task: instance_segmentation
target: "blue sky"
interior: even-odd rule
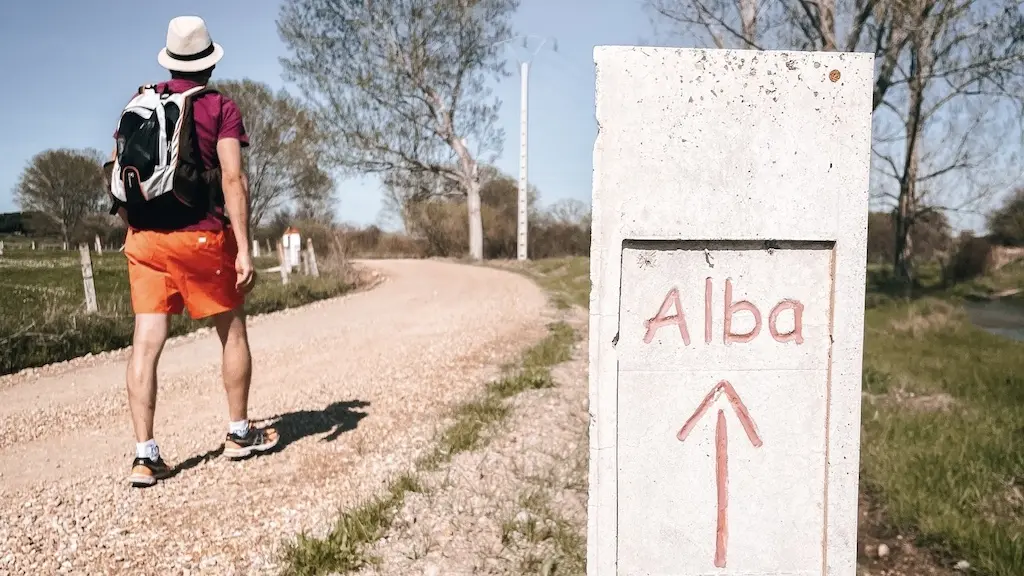
[[[196,14],[206,19],[213,37],[227,52],[217,71],[218,78],[249,78],[284,87],[278,57],[285,54],[275,26],[279,2],[267,0],[179,0],[168,4],[149,2],[141,10],[138,0],[44,0],[27,2],[7,1],[0,10],[0,68],[6,78],[0,99],[0,212],[17,210],[11,193],[25,164],[37,151],[59,147],[111,149],[111,133],[127,96],[142,83],[165,78],[166,72],[156,64],[156,55],[164,42],[168,20],[177,15]],[[574,198],[590,203],[593,140],[595,136],[593,46],[604,44],[649,44],[653,36],[650,21],[639,0],[524,0],[514,20],[518,33],[557,38],[558,52],[544,49],[532,60],[530,78],[529,175],[545,204],[561,198]],[[338,218],[343,221],[365,224],[377,221],[381,199],[377,185],[368,179],[338,181]],[[497,93],[504,103],[500,121],[508,136],[498,166],[512,175],[518,174],[520,80],[517,71],[498,86]],[[527,54],[510,50],[510,66],[515,71],[517,55]]]

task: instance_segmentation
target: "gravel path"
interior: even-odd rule
[[[507,401],[512,409],[508,420],[488,432],[488,443],[481,449],[456,455],[449,464],[434,472],[418,473],[423,492],[408,493],[386,537],[368,552],[382,561],[362,571],[359,576],[440,576],[552,574],[581,576],[585,573],[588,439],[587,320],[585,311],[577,311],[566,319],[584,338],[574,346],[573,359],[552,369],[555,388],[525,391]]]
[[[149,490],[130,490],[125,482],[133,446],[123,389],[123,352],[0,378],[0,574],[270,574],[280,545],[300,531],[323,535],[341,508],[352,506],[378,492],[393,474],[409,469],[416,457],[427,451],[447,409],[474,396],[501,363],[544,336],[545,296],[526,278],[497,270],[433,261],[383,261],[370,264],[389,278],[373,290],[258,319],[250,329],[255,363],[251,416],[275,421],[286,445],[277,453],[238,464],[218,457],[225,427],[226,408],[219,380],[219,350],[213,335],[179,339],[163,353],[156,436],[167,459],[183,468],[177,476]]]

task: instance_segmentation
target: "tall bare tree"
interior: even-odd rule
[[[333,211],[333,184],[329,176],[319,165],[322,157],[323,137],[312,113],[303,104],[283,90],[276,93],[266,84],[247,79],[216,82],[210,86],[231,97],[240,107],[251,144],[245,150],[244,160],[250,186],[252,223],[255,228],[268,215],[290,202],[310,208]]]
[[[874,152],[877,172],[883,177],[874,190],[884,202],[895,207],[894,268],[897,276],[909,281],[913,276],[913,228],[932,211],[979,213],[996,192],[1011,185],[1022,173],[1016,165],[1020,149],[1024,77],[1024,44],[1017,40],[1022,29],[1017,3],[986,2],[981,0],[904,0],[898,21],[908,41],[893,73],[890,88],[876,110]]]
[[[876,57],[873,103],[875,128],[873,189],[876,200],[895,209],[893,264],[898,277],[911,280],[913,248],[910,238],[914,223],[934,210],[961,211],[977,209],[992,192],[1010,184],[1006,177],[1019,176],[1019,170],[1007,170],[1019,150],[1024,52],[1022,18],[1016,0],[662,0],[646,0],[660,20],[676,24],[705,43],[725,48],[872,51]]]
[[[336,164],[358,172],[382,174],[392,182],[407,183],[442,178],[455,184],[467,200],[470,257],[483,258],[483,239],[478,162],[491,160],[501,151],[503,132],[495,126],[500,103],[490,92],[487,81],[507,74],[501,46],[512,37],[510,19],[520,0],[284,0],[278,22],[279,32],[291,55],[283,60],[287,78],[296,81],[316,108],[320,122],[332,135],[330,150]]]
[[[97,212],[106,196],[105,180],[102,170],[104,155],[95,149],[76,150],[70,149],[50,149],[37,154],[29,161],[20,178],[14,191],[15,200],[23,211],[35,211],[45,215],[59,227],[63,241],[71,243],[86,217]]]

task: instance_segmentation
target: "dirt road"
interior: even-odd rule
[[[226,425],[226,407],[219,381],[219,348],[212,334],[171,344],[162,357],[156,434],[166,458],[181,471],[151,490],[131,490],[125,481],[134,447],[123,392],[124,354],[103,358],[61,372],[28,379],[23,376],[0,378],[0,574],[272,574],[278,547],[299,532],[324,533],[339,511],[376,493],[391,475],[409,468],[413,460],[428,448],[449,407],[474,395],[498,365],[544,335],[545,296],[529,281],[512,273],[431,261],[370,262],[389,279],[375,289],[256,320],[251,327],[254,362],[251,418],[275,420],[285,445],[279,452],[241,463],[218,457]]]

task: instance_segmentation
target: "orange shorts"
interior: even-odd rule
[[[180,314],[186,307],[192,319],[200,319],[234,309],[244,302],[244,296],[236,290],[235,260],[237,253],[237,245],[232,231],[173,231],[129,230],[123,251],[127,257],[132,305],[136,314],[149,313]]]

